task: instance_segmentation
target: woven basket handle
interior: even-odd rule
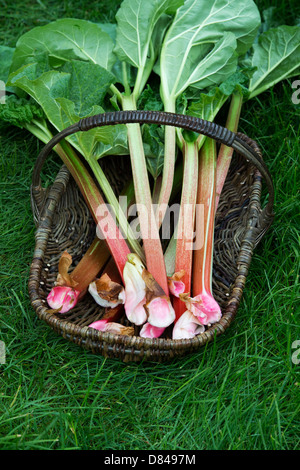
[[[255,165],[265,180],[269,194],[268,202],[261,214],[259,224],[261,230],[260,239],[271,225],[274,215],[273,211],[274,197],[274,189],[272,179],[269,171],[262,157],[261,152],[256,142],[243,134],[239,133],[235,133],[215,123],[191,116],[173,113],[154,111],[148,111],[136,110],[134,111],[117,111],[104,113],[85,118],[63,130],[55,136],[47,143],[38,156],[33,173],[31,195],[35,202],[35,207],[36,211],[40,210],[43,203],[41,196],[43,189],[41,188],[40,175],[42,168],[47,157],[53,148],[63,139],[70,135],[79,131],[86,131],[92,128],[118,124],[139,123],[152,123],[177,127],[187,130],[194,131],[209,137],[234,149],[238,153]]]

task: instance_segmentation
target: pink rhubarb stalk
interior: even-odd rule
[[[221,310],[212,293],[212,272],[213,254],[214,232],[215,205],[216,191],[215,181],[216,179],[216,144],[214,140],[207,138],[200,152],[199,161],[199,177],[197,199],[197,204],[204,206],[204,216],[201,230],[203,230],[203,244],[200,249],[194,250],[193,267],[193,284],[192,288],[193,298],[187,298],[186,306],[199,320],[203,324],[209,324],[220,320],[221,316]]]
[[[198,176],[198,149],[197,142],[188,142],[184,141],[183,148],[184,168],[181,199],[179,216],[177,234],[177,238],[175,264],[175,272],[184,271],[181,281],[185,284],[185,292],[191,292],[192,276],[193,243],[194,237],[195,214],[197,194]],[[175,297],[173,302],[176,314],[176,320],[185,312],[186,308],[184,304],[179,298]]]

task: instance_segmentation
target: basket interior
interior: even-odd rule
[[[213,279],[213,293],[223,312],[227,305],[233,283],[237,275],[237,260],[249,216],[249,204],[255,172],[255,167],[246,162],[244,158],[234,155],[220,200],[216,216],[214,242]],[[95,224],[83,199],[74,181],[71,177],[67,189],[60,199],[54,214],[51,233],[44,256],[44,262],[40,277],[39,288],[39,297],[47,308],[46,298],[54,284],[57,276],[59,258],[65,249],[71,254],[74,268],[89,247],[95,236]],[[104,309],[97,305],[88,292],[81,301],[70,311],[64,314],[54,314],[60,322],[70,323],[79,327],[84,327],[101,318],[104,313]],[[106,173],[113,183],[117,191],[120,191],[124,183],[124,176],[127,172],[120,167],[117,172],[104,162]],[[170,331],[166,328],[163,338],[170,338]],[[124,324],[128,324],[125,314],[120,321]],[[138,337],[140,327],[135,327],[135,333]]]

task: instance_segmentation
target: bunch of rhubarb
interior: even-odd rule
[[[29,131],[44,143],[49,142],[53,135],[83,118],[113,110],[131,110],[142,109],[181,113],[220,123],[235,133],[238,129],[243,103],[256,97],[280,81],[295,75],[300,71],[300,26],[273,26],[271,10],[261,18],[259,10],[253,0],[216,0],[212,2],[196,0],[122,0],[113,24],[98,24],[79,19],[61,19],[28,31],[19,38],[15,48],[0,47],[0,79],[6,83],[6,103],[0,106],[0,118]],[[170,337],[176,340],[195,337],[221,319],[222,312],[212,292],[212,274],[215,215],[232,156],[232,150],[204,136],[173,127],[134,123],[96,128],[70,136],[54,148],[76,181],[96,224],[95,240],[76,267],[72,267],[71,253],[61,253],[56,282],[47,298],[49,306],[56,315],[66,314],[87,297],[99,305],[99,319],[90,323],[89,327],[118,334],[137,335],[147,338]],[[101,158],[116,160],[122,157],[128,159],[129,181],[120,197],[101,164]],[[220,122],[224,113],[228,118]]]

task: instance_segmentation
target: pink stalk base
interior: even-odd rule
[[[187,309],[199,320],[202,325],[209,325],[219,321],[222,315],[220,307],[216,301],[213,297],[211,293],[203,292],[195,297],[186,299],[185,302]]]
[[[162,328],[156,327],[147,322],[147,323],[144,324],[140,332],[140,336],[146,338],[157,338],[161,336],[165,330],[165,328]]]
[[[114,334],[121,335],[133,336],[134,334],[134,328],[132,327],[127,327],[119,323],[117,323],[104,319],[97,321],[89,325],[90,328],[93,328],[99,331],[105,332],[109,332]]]
[[[152,326],[164,328],[170,325],[175,320],[175,313],[169,297],[165,295],[164,291],[150,272],[146,269],[137,255],[132,254],[128,256],[128,261],[125,266],[124,271],[125,293],[125,310],[128,320],[137,325],[142,325],[148,321]]]
[[[76,304],[79,298],[80,292],[70,287],[66,286],[54,286],[51,290],[47,297],[47,303],[51,309],[57,310],[57,313],[65,313],[72,309]]]
[[[183,270],[178,273],[174,273],[172,277],[168,277],[168,282],[170,293],[174,296],[178,298],[179,298],[180,294],[183,294],[186,290],[185,283],[181,280],[185,273],[184,270]]]
[[[125,312],[129,321],[137,325],[141,325],[147,321],[147,315],[143,305],[146,303],[146,284],[142,277],[142,274],[145,268],[137,255],[131,254],[128,259],[127,263],[125,265],[123,273],[125,289]]]
[[[199,334],[203,333],[205,329],[197,317],[196,317],[188,310],[186,310],[177,321],[173,329],[172,339],[190,339]]]
[[[175,311],[171,303],[169,298],[165,297],[155,297],[149,302],[145,306],[146,310],[148,314],[148,322],[153,326],[160,328],[164,328],[168,326],[174,322],[175,318]]]

